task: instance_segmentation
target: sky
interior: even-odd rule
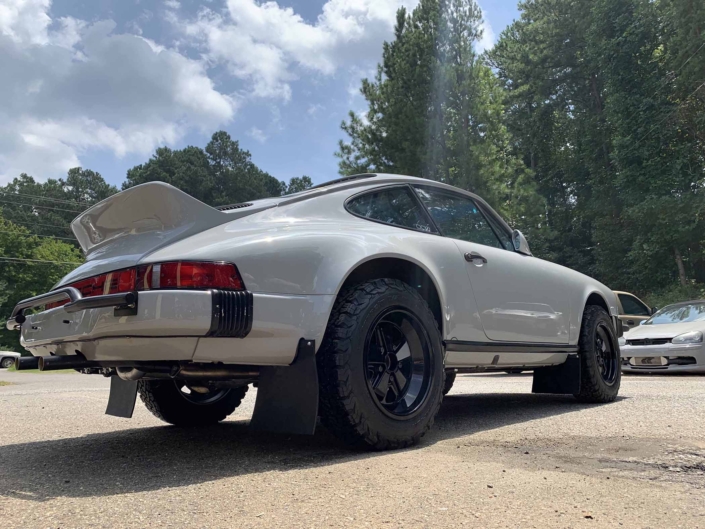
[[[359,93],[360,79],[373,76],[385,40],[391,40],[396,10],[402,6],[412,9],[419,0],[83,0],[0,0],[0,185],[24,172],[41,181],[64,176],[69,168],[79,166],[100,172],[108,182],[120,186],[128,169],[147,160],[158,146],[181,148],[187,145],[205,146],[214,131],[225,130],[252,154],[252,162],[281,180],[309,174],[315,184],[338,177],[336,151],[339,140],[345,137],[339,126],[350,111],[363,112],[367,106]],[[516,0],[480,0],[484,16],[484,35],[479,49],[490,48],[503,29],[518,15]]]

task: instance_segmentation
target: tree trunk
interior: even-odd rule
[[[679,274],[679,281],[682,286],[687,286],[687,279],[684,265],[682,257],[678,249],[674,247],[674,254]]]

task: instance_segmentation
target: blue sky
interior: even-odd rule
[[[361,112],[366,106],[358,91],[360,78],[371,75],[381,55],[381,42],[390,39],[395,11],[401,4],[411,8],[418,0],[333,0],[260,2],[253,0],[0,0],[0,69],[10,81],[0,84],[0,148],[0,184],[25,171],[40,180],[64,175],[68,167],[80,165],[100,172],[111,183],[120,185],[128,168],[145,161],[159,144],[179,148],[189,144],[204,146],[212,132],[223,128],[252,153],[254,163],[282,180],[307,174],[317,183],[337,177],[337,160],[333,155],[343,134],[339,126],[350,110]],[[484,46],[488,46],[518,14],[515,0],[480,0],[486,21]]]

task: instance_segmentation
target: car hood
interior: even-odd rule
[[[680,334],[696,330],[705,331],[705,321],[667,324],[647,325],[641,325],[630,330],[623,336],[628,340],[634,339],[657,338],[672,338]]]

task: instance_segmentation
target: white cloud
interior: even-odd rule
[[[197,18],[192,20],[170,19],[189,37],[202,48],[207,57],[213,64],[225,64],[231,74],[249,83],[249,92],[256,97],[276,98],[287,101],[291,98],[291,81],[303,75],[317,74],[332,75],[342,65],[379,59],[382,41],[391,39],[397,9],[403,5],[412,10],[419,0],[328,0],[314,23],[308,23],[291,8],[281,6],[275,1],[259,3],[255,0],[227,0],[227,12],[221,13],[205,8],[201,10]]]
[[[181,6],[179,1],[175,0],[164,0],[164,4],[166,8],[173,9],[179,9]]]
[[[267,139],[267,137],[263,131],[256,127],[252,127],[247,133],[248,135],[257,141],[261,143],[264,143]]]
[[[119,156],[135,153],[148,155],[157,145],[175,143],[191,128],[210,131],[229,122],[237,109],[237,100],[217,91],[207,73],[205,65],[139,36],[114,33],[115,23],[104,20],[91,24],[72,18],[63,18],[52,21],[48,14],[50,0],[4,0],[0,6],[0,70],[4,74],[0,87],[0,179],[1,183],[25,171],[40,179],[59,176],[69,168],[80,164],[80,156],[88,151],[103,150]]]
[[[307,114],[311,116],[312,116],[316,115],[319,111],[323,110],[326,108],[322,105],[317,103],[315,104],[309,104],[308,108],[307,109]]]
[[[495,44],[496,38],[495,34],[487,18],[486,14],[483,9],[482,13],[483,21],[480,27],[483,32],[482,37],[476,46],[477,51],[481,53],[492,48]]]

